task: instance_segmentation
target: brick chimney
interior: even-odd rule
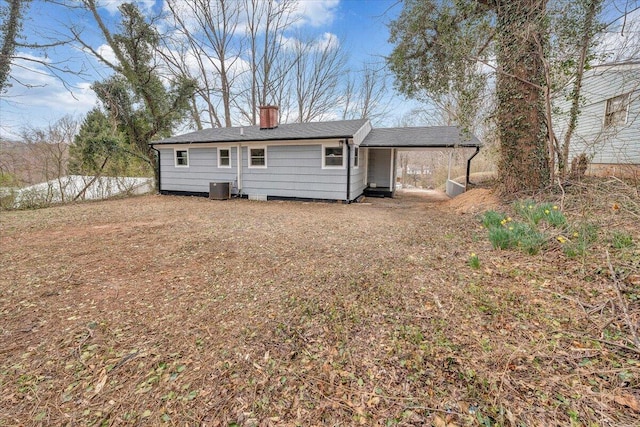
[[[278,114],[279,106],[260,106],[260,129],[272,129],[278,127]]]

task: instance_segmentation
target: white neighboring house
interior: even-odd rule
[[[14,208],[33,207],[71,201],[75,199],[80,200],[96,200],[125,195],[138,195],[153,191],[153,178],[135,177],[101,177],[74,175],[70,175],[28,187],[15,190]]]
[[[571,140],[569,162],[584,152],[590,162],[588,173],[608,175],[637,175],[640,171],[640,62],[626,62],[628,63],[606,64],[596,66],[585,72],[581,92],[581,106],[575,130]],[[555,115],[556,135],[560,142],[564,141],[569,119],[570,102],[564,96],[555,104],[560,113]]]

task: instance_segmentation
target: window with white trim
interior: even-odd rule
[[[359,146],[355,146],[354,144],[354,168],[358,168],[359,166]]]
[[[344,168],[344,151],[343,146],[323,146],[323,168]]]
[[[229,168],[231,167],[231,163],[230,148],[218,148],[218,167],[221,168]]]
[[[249,152],[249,157],[248,168],[267,168],[267,151],[266,147],[257,147],[255,148],[248,148]]]
[[[175,149],[174,153],[175,155],[175,166],[178,167],[188,167],[189,165],[189,151],[187,150],[179,149]]]
[[[606,103],[605,119],[604,122],[605,127],[620,125],[625,124],[627,120],[627,114],[629,106],[630,97],[630,93],[621,95],[608,99]]]

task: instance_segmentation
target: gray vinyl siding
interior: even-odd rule
[[[248,195],[256,195],[280,197],[292,197],[318,199],[346,200],[346,168],[322,169],[322,158],[323,152],[321,143],[311,145],[267,145],[267,168],[249,168],[247,159],[248,153],[248,147],[242,147],[242,193]]]
[[[571,140],[569,160],[582,153],[587,154],[592,163],[607,164],[640,164],[640,65],[633,66],[599,67],[589,71],[585,76],[582,90],[583,102],[575,131]],[[630,101],[626,123],[613,127],[604,125],[607,100],[626,93],[630,93]],[[559,112],[556,116],[555,125],[558,139],[563,143],[568,121],[568,114],[570,107],[569,101],[563,98],[556,103]]]
[[[174,152],[173,148],[164,149],[159,147],[160,154],[161,180],[161,189],[165,191],[176,191],[209,193],[209,182],[228,182],[232,183],[233,193],[237,191],[235,187],[237,184],[237,159],[235,147],[225,147],[230,149],[231,163],[231,168],[218,168],[217,151],[217,147],[200,148],[179,147],[181,149],[189,149],[189,167],[175,167]]]
[[[352,147],[351,160],[351,177],[350,200],[353,200],[362,194],[367,185],[366,180],[367,162],[367,158],[366,148],[359,148],[359,167],[357,168],[354,167],[354,155],[353,153],[354,147]]]
[[[390,166],[392,149],[386,148],[382,149],[369,149],[368,184],[375,183],[378,188],[384,187],[389,188],[390,186],[390,172],[391,174]]]

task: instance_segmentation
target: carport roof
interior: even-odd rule
[[[459,127],[453,126],[432,126],[430,127],[414,127],[384,128],[372,129],[360,145],[361,147],[378,148],[435,148],[478,147],[482,145],[481,141],[472,134],[463,132]]]

